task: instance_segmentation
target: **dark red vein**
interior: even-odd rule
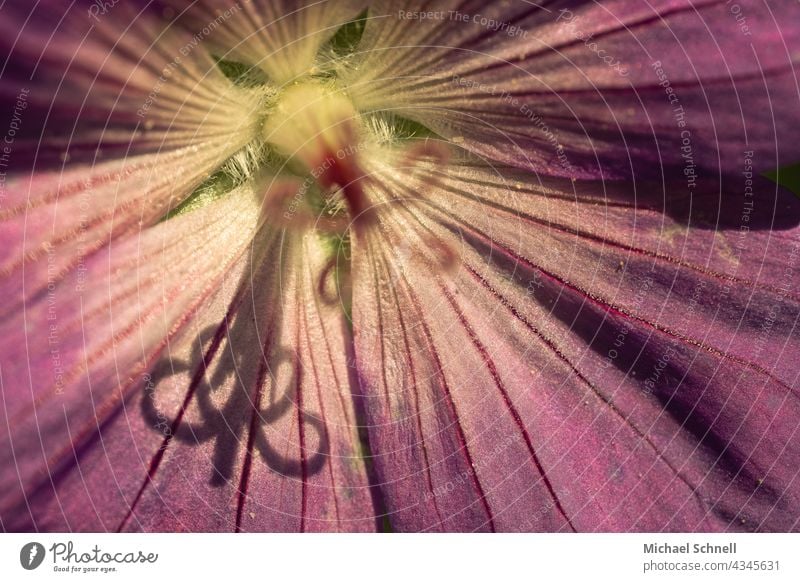
[[[557,508],[572,530],[576,531],[570,519],[567,515],[539,459],[531,440],[528,430],[519,413],[509,396],[504,386],[494,363],[483,344],[479,339],[450,292],[439,282],[439,287],[447,299],[457,316],[461,324],[467,332],[473,344],[478,351],[487,367],[502,398],[524,439],[532,460]]]
[[[241,533],[244,508],[247,499],[257,431],[261,416],[261,405],[268,367],[266,361],[262,359],[254,386],[254,395],[252,399],[253,407],[249,425],[245,457],[243,462],[242,473],[238,490],[235,529],[236,533]],[[269,333],[264,343],[264,354],[268,354],[272,343],[272,335]]]
[[[329,439],[325,406],[323,397],[320,376],[314,356],[314,350],[309,332],[308,311],[303,307],[302,313],[306,342],[308,346],[308,358],[310,362],[314,378],[314,383],[316,387],[316,393],[320,408],[321,431],[320,438]],[[326,463],[331,485],[332,497],[337,524],[341,524],[336,483],[333,468],[333,455],[330,454]],[[336,394],[340,395],[340,387],[330,355],[330,348],[327,342],[327,336],[323,333],[325,341],[325,348],[328,353],[331,366],[334,371],[334,381]],[[324,330],[324,324],[322,315],[319,311],[316,294],[312,293],[310,298],[317,310],[317,314],[320,327]],[[311,287],[313,290],[313,273],[309,264],[308,273],[311,280]],[[305,292],[309,288],[303,288]]]
[[[467,438],[457,411],[450,387],[445,376],[440,356],[436,348],[428,325],[424,318],[422,308],[417,298],[413,293],[409,293],[408,297],[414,308],[423,330],[429,350],[434,359],[436,366],[437,375],[440,380],[440,384],[446,396],[446,400],[452,416],[460,447],[464,454],[469,467],[473,469],[475,465],[469,449]],[[491,531],[496,532],[493,515],[484,490],[477,476],[476,471],[472,470],[470,474],[475,488],[487,517]],[[403,278],[408,288],[408,282],[403,274]]]
[[[723,359],[727,359],[747,368],[752,369],[766,376],[797,397],[799,397],[795,389],[756,363],[748,361],[714,347],[693,339],[669,328],[661,326],[628,312],[621,308],[604,301],[601,297],[591,294],[584,290],[535,264],[506,247],[495,242],[477,231],[474,231],[488,243],[490,247],[495,248],[500,252],[542,273],[544,277],[558,283],[582,296],[589,302],[599,306],[603,309],[618,315],[622,318],[637,321],[658,332],[675,338],[687,344],[698,347]]]
[[[577,367],[559,348],[554,341],[547,337],[516,309],[505,296],[501,294],[493,287],[470,265],[465,265],[467,269],[511,314],[527,328],[569,368],[573,374],[625,424],[631,428],[655,453],[657,458],[665,464],[674,474],[680,480],[689,488],[699,501],[703,502],[696,490],[696,486],[690,483],[687,478],[664,457],[647,434],[643,432],[625,416],[613,402],[602,394],[583,374]]]
[[[421,443],[426,472],[427,483],[438,519],[441,525],[444,526],[444,522],[438,504],[436,495],[434,493],[433,482],[428,450],[423,429],[416,370],[408,337],[407,327],[406,327],[396,289],[392,287],[392,295],[394,298],[398,317],[403,336],[405,351],[408,356],[409,368],[411,375],[416,421]],[[389,266],[384,252],[382,252],[382,261],[388,273],[389,271]]]
[[[299,447],[301,467],[301,514],[300,533],[305,532],[306,524],[307,500],[307,488],[308,474],[307,459],[305,445],[306,438],[303,417],[302,364],[298,352],[294,351],[296,402],[298,426]],[[300,330],[299,322],[296,322],[295,344],[296,350],[299,349]],[[295,309],[299,312],[300,308],[300,299],[299,295],[296,299]]]

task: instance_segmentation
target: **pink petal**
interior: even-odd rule
[[[59,471],[82,453],[88,439],[95,438],[97,432],[141,386],[143,376],[186,325],[203,310],[204,303],[212,298],[241,259],[258,225],[260,202],[249,189],[243,188],[220,201],[157,226],[117,240],[70,270],[62,279],[48,276],[45,287],[23,308],[4,314],[0,347],[0,373],[4,399],[0,453],[4,467],[14,468],[2,474],[0,510],[6,528],[25,528],[25,497],[59,479]],[[8,277],[21,287],[35,283],[41,274],[19,271]],[[108,482],[98,481],[92,489],[102,489]]]
[[[26,177],[11,177],[7,182],[8,208],[0,212],[0,263],[7,276],[0,280],[0,290],[7,299],[0,313],[7,313],[19,308],[23,301],[43,291],[50,281],[60,278],[119,237],[135,235],[144,226],[153,225],[181,202],[212,170],[224,161],[231,152],[228,148],[202,148],[189,147],[169,152],[143,155],[91,166],[73,166],[64,171],[38,172]],[[25,272],[25,285],[20,285],[21,270]]]
[[[435,198],[438,218],[454,230],[461,229],[466,240],[484,249],[498,244],[525,258],[530,258],[538,268],[621,311],[695,342],[775,371],[786,383],[795,381],[794,361],[800,354],[797,343],[791,340],[799,308],[790,267],[798,261],[800,226],[772,231],[767,216],[777,222],[786,209],[766,206],[753,214],[753,230],[741,229],[741,224],[711,230],[671,219],[658,210],[638,205],[608,184],[550,179],[533,186],[524,182],[527,173],[505,168],[464,165],[446,172],[418,170],[420,181],[443,181],[450,187]],[[410,195],[407,179],[395,174],[387,184]],[[653,280],[645,301],[639,296],[644,281]],[[770,322],[770,333],[764,333],[764,321]],[[796,202],[789,213],[797,216]],[[767,201],[769,192],[759,192]],[[753,344],[762,348],[753,354]],[[770,314],[778,308],[779,317]]]
[[[653,211],[630,208],[624,213],[598,196],[569,191],[570,182],[550,181],[538,188],[520,184],[514,171],[462,165],[432,179],[433,169],[412,174],[385,166],[373,169],[386,190],[373,190],[373,202],[384,208],[380,228],[362,233],[354,242],[355,286],[353,308],[356,354],[365,393],[376,466],[393,525],[399,529],[641,531],[792,530],[798,528],[798,465],[799,455],[797,374],[790,364],[799,347],[793,329],[800,310],[798,298],[774,288],[785,277],[783,257],[765,261],[754,279],[726,281],[711,271],[724,265],[719,243],[702,246],[713,236],[692,230],[675,239],[666,218],[661,228]],[[763,232],[742,250],[741,271],[751,277],[759,257],[786,243]],[[458,254],[457,268],[448,270],[444,254]],[[626,221],[643,218],[635,237]]]
[[[252,141],[259,127],[261,94],[234,86],[219,70],[210,55],[199,49],[188,52],[186,31],[167,27],[151,9],[140,13],[130,5],[114,6],[113,16],[95,20],[85,6],[78,4],[56,13],[56,6],[34,8],[25,26],[11,37],[13,65],[0,86],[0,95],[15,99],[13,106],[20,109],[21,128],[14,138],[0,219],[0,266],[9,276],[0,281],[0,291],[9,298],[2,313],[16,311],[24,301],[44,292],[44,287],[86,261],[117,237],[132,234],[159,221],[225,161]],[[20,26],[22,6],[13,6],[0,14],[0,29]],[[28,96],[21,100],[12,82],[20,76]],[[24,270],[25,285],[19,284]]]

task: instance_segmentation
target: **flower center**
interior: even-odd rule
[[[359,115],[348,98],[342,91],[318,82],[310,81],[292,86],[283,92],[263,128],[265,139],[284,155],[303,164],[320,186],[327,190],[338,186],[344,196],[354,221],[363,220],[369,212],[360,181],[363,175],[359,162],[359,153],[363,144],[364,130]]]

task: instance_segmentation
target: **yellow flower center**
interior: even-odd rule
[[[359,115],[348,98],[342,91],[318,82],[310,81],[290,87],[283,92],[265,124],[263,130],[266,141],[272,144],[278,151],[291,159],[300,161],[322,187],[328,189],[335,187],[340,188],[349,206],[353,219],[363,219],[367,210],[360,181],[363,176],[359,162],[359,154],[364,130]]]

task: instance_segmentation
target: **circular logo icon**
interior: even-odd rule
[[[45,549],[42,544],[35,542],[30,542],[23,546],[20,552],[20,562],[23,568],[27,570],[33,570],[40,566],[45,557]]]

